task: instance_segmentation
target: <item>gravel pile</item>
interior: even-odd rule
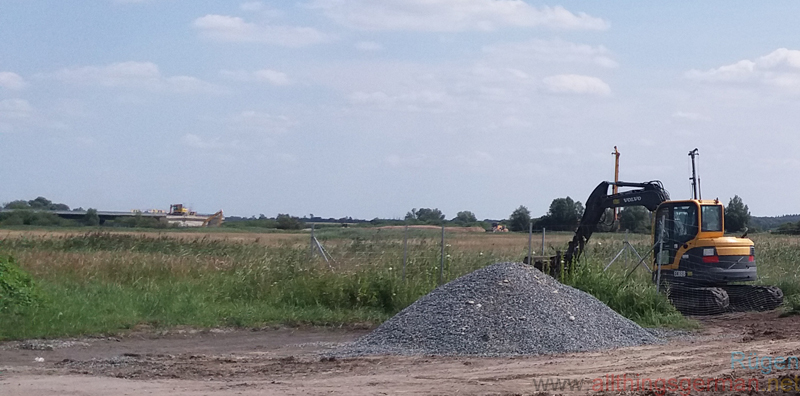
[[[497,263],[459,278],[436,289],[402,311],[369,334],[333,352],[334,356],[351,356],[389,354],[408,355],[468,355],[481,356],[534,355],[599,350],[660,342],[657,337],[633,322],[623,317],[589,294],[562,284],[532,267],[521,263]]]

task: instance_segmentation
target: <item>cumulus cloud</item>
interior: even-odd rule
[[[561,94],[580,94],[604,96],[609,95],[611,91],[609,86],[603,81],[596,77],[582,75],[568,74],[562,74],[544,78],[542,82],[549,92]]]
[[[199,31],[202,36],[215,41],[228,42],[262,43],[290,47],[299,47],[331,41],[332,37],[313,28],[305,27],[274,25],[260,25],[246,21],[242,18],[230,16],[209,14],[203,17],[198,18],[192,23],[193,27]]]
[[[382,45],[378,43],[370,41],[361,41],[355,44],[355,48],[362,51],[379,51],[383,49]]]
[[[734,63],[703,71],[694,69],[687,72],[686,77],[693,80],[713,83],[760,84],[771,86],[796,92],[800,92],[800,50],[790,50],[786,48],[779,48],[771,53],[752,60],[746,59]]]
[[[441,112],[446,111],[452,108],[454,99],[445,91],[419,90],[398,94],[388,94],[382,91],[368,92],[358,91],[349,95],[350,102],[355,105],[370,107],[385,110],[393,110],[417,112]]]
[[[269,133],[271,134],[287,132],[296,123],[287,116],[279,115],[275,115],[263,112],[248,110],[239,113],[232,118],[232,124],[237,128],[263,133]]]
[[[678,111],[672,114],[672,118],[691,121],[706,120],[709,118],[699,113],[692,112]]]
[[[534,39],[529,41],[497,44],[484,47],[482,51],[497,62],[522,62],[526,63],[555,62],[584,63],[592,64],[606,68],[614,68],[618,66],[617,62],[612,59],[610,51],[603,46],[594,46],[569,42],[562,40],[548,40]]]
[[[181,143],[185,146],[195,149],[206,150],[233,149],[238,149],[243,147],[237,139],[230,142],[223,142],[218,138],[209,138],[190,133],[187,133],[181,139]]]
[[[217,92],[220,88],[191,76],[163,76],[156,64],[149,62],[137,62],[129,61],[100,66],[91,66],[63,69],[54,73],[42,76],[53,78],[66,83],[85,85],[96,85],[106,87],[144,89],[154,91],[187,92]]]
[[[238,81],[246,81],[263,82],[277,86],[281,86],[290,85],[292,82],[286,74],[282,72],[270,69],[264,69],[253,72],[251,72],[240,70],[234,71],[224,70],[219,73],[226,78]]]
[[[240,5],[240,9],[244,11],[259,11],[265,8],[262,2],[258,1],[250,1],[252,2],[247,2],[243,3]]]
[[[6,99],[4,100],[0,100],[0,118],[9,119],[15,119],[28,118],[34,110],[27,100],[19,99]]]
[[[27,85],[23,78],[17,74],[12,72],[0,72],[0,87],[5,88],[11,90],[20,90],[26,87]]]
[[[401,30],[439,32],[478,31],[491,31],[505,27],[541,27],[555,29],[578,30],[601,30],[609,28],[608,22],[581,12],[576,14],[560,6],[536,8],[521,0],[384,0],[380,1],[366,0],[316,0],[311,3],[312,8],[320,9],[327,16],[338,23],[351,28],[367,30]]]

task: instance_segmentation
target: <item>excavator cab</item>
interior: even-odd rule
[[[661,204],[655,212],[653,232],[653,242],[655,246],[654,265],[661,264],[662,276],[671,282],[698,285],[714,285],[757,280],[756,265],[753,242],[746,238],[728,237],[724,236],[724,207],[718,200],[687,200],[685,201],[668,201]]]

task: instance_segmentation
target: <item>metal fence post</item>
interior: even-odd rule
[[[542,231],[542,246],[541,255],[544,256],[545,254],[545,236],[546,230],[543,226]]]
[[[657,259],[657,268],[658,266],[656,278],[657,288],[657,292],[660,292],[660,286],[661,272],[663,251],[664,239],[663,237],[666,225],[665,222],[665,215],[662,215],[661,222],[661,230],[659,236],[659,247]]]
[[[532,255],[532,232],[533,224],[532,222],[533,221],[529,222],[529,228],[528,249],[528,254],[527,256],[528,264],[533,264]]]
[[[404,236],[404,246],[403,261],[402,276],[402,280],[405,281],[406,277],[407,256],[408,244],[407,246],[408,236],[408,224],[405,225]]]
[[[309,259],[313,259],[315,246],[314,223],[311,224],[310,244],[310,250]]]
[[[439,284],[443,284],[443,271],[445,255],[445,229],[444,225],[442,225],[441,234],[441,256],[440,261]]]

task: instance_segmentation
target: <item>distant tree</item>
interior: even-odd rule
[[[795,223],[784,223],[778,226],[774,233],[779,234],[800,235],[800,222]]]
[[[28,202],[29,207],[32,209],[45,210],[49,210],[52,204],[52,201],[40,196],[33,200],[29,201]]]
[[[445,220],[445,215],[437,208],[433,209],[427,208],[422,208],[418,209],[413,209],[405,215],[405,220],[410,221],[414,221],[427,224],[440,224]]]
[[[89,208],[86,212],[83,219],[83,223],[88,226],[98,226],[100,223],[100,219],[98,215],[97,210],[92,208]]]
[[[509,227],[510,231],[528,231],[531,220],[530,212],[526,207],[521,205],[520,207],[513,211],[509,218]]]
[[[6,209],[30,209],[30,204],[29,206],[28,201],[22,200],[16,200],[5,204],[3,208]]]
[[[736,194],[729,202],[725,210],[725,231],[730,232],[735,232],[742,231],[749,223],[751,217],[748,206],[744,204],[741,198]]]
[[[474,213],[470,211],[459,211],[453,221],[453,222],[463,226],[469,226],[473,225],[477,223],[477,219]]]
[[[40,210],[62,210],[67,211],[69,210],[69,206],[59,203],[55,203],[41,196],[33,200],[26,201],[22,200],[16,200],[8,203],[3,206],[4,209],[15,209],[17,210],[21,209]]]
[[[650,213],[645,207],[637,206],[624,208],[619,214],[620,229],[636,233],[649,233],[651,226]]]
[[[578,201],[574,201],[569,197],[564,198],[557,198],[552,201],[549,210],[547,214],[541,218],[540,224],[550,230],[572,231],[576,228],[581,217],[583,216],[584,208],[582,203]]]
[[[278,229],[291,230],[302,229],[303,225],[299,218],[291,216],[287,214],[280,214],[276,217],[277,225]]]

